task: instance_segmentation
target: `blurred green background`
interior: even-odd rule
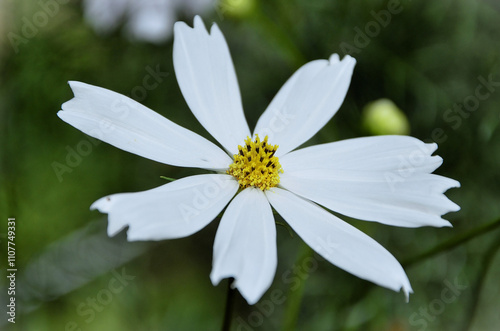
[[[366,115],[365,105],[382,98],[392,100],[409,122],[409,134],[425,141],[437,141],[444,163],[435,173],[460,180],[462,187],[446,194],[462,207],[461,211],[445,216],[455,227],[407,229],[345,219],[377,240],[402,262],[415,292],[406,304],[403,295],[373,285],[336,268],[307,249],[300,238],[278,225],[278,268],[273,285],[258,305],[250,306],[237,293],[232,330],[444,330],[500,330],[500,232],[499,228],[500,206],[500,2],[492,0],[419,1],[227,0],[214,2],[200,13],[207,25],[217,21],[227,40],[237,72],[247,119],[251,128],[283,83],[301,65],[312,60],[350,52],[357,60],[350,90],[337,115],[307,145],[379,133],[377,121]],[[220,330],[224,311],[227,280],[215,288],[210,281],[212,246],[218,220],[190,238],[152,243],[127,243],[123,232],[115,238],[106,237],[106,216],[89,210],[90,203],[107,194],[146,190],[166,183],[160,176],[180,178],[200,171],[172,167],[147,160],[94,140],[60,120],[56,115],[62,103],[73,98],[67,80],[78,80],[132,96],[151,109],[213,141],[190,112],[178,88],[172,64],[172,37],[156,44],[129,39],[120,27],[106,34],[96,33],[84,18],[81,1],[58,1],[59,10],[28,39],[22,29],[50,1],[0,0],[0,234],[2,307],[7,296],[5,286],[7,217],[16,217],[17,296],[16,324],[7,323],[2,311],[0,330]],[[147,71],[158,68],[166,74],[156,88],[137,95]],[[193,16],[180,12],[177,18],[192,24]],[[384,21],[381,11],[392,13]]]

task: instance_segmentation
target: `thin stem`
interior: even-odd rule
[[[302,279],[297,288],[290,288],[287,300],[288,301],[287,305],[285,309],[283,326],[282,330],[286,330],[287,331],[296,329],[299,314],[303,296],[305,283],[305,279]],[[313,256],[313,250],[306,244],[302,243],[302,246],[299,252],[297,262],[296,260],[296,265],[303,265],[305,260]]]
[[[263,9],[259,7],[255,13],[252,21],[255,25],[258,31],[264,32],[263,36],[267,38],[276,46],[278,51],[281,50],[283,53],[293,65],[298,67],[307,62],[306,58],[292,40],[289,34],[284,30],[272,19],[267,16],[262,10]]]
[[[470,307],[466,310],[469,312],[464,323],[462,323],[464,331],[469,330],[472,325],[477,309],[479,305],[479,300],[485,283],[488,272],[500,247],[500,241],[495,241],[491,247],[487,251],[483,258],[483,262],[480,269],[478,278],[472,290],[472,299],[470,303]]]
[[[468,232],[459,235],[439,244],[432,248],[426,251],[403,261],[402,265],[406,268],[412,265],[423,261],[429,258],[456,247],[476,237],[494,230],[498,227],[500,227],[500,218],[492,222],[478,226],[478,227]],[[376,287],[371,283],[366,282],[366,283],[356,288],[356,290],[345,305],[345,310],[349,310],[354,305],[367,295],[367,294]]]
[[[500,218],[492,222],[482,225],[472,230],[465,233],[459,235],[441,243],[430,249],[422,253],[407,259],[401,264],[405,267],[409,267],[409,266],[422,261],[430,257],[449,250],[458,246],[478,236],[493,230],[498,227],[500,227]]]
[[[223,322],[222,331],[229,331],[231,328],[232,317],[233,307],[234,303],[235,291],[231,286],[231,285],[234,280],[235,279],[231,278],[228,281],[228,286],[226,300],[226,304]]]

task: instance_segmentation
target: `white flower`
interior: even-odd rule
[[[183,12],[189,15],[200,14],[206,11],[214,4],[214,0],[84,0],[83,3],[84,14],[87,21],[100,33],[107,33],[115,30],[124,20],[126,33],[133,39],[141,40],[156,43],[161,43],[168,39],[172,34],[172,29],[177,16],[179,12]]]
[[[440,215],[460,209],[443,194],[448,188],[460,186],[457,181],[431,174],[443,162],[439,156],[430,156],[436,149],[436,144],[426,144],[415,138],[404,136],[383,136],[352,139],[294,150],[309,139],[329,121],[339,108],[347,92],[355,62],[349,55],[342,60],[335,54],[328,60],[316,60],[303,65],[284,85],[260,118],[252,136],[244,116],[236,75],[225,39],[215,23],[208,33],[200,17],[195,17],[193,29],[181,21],[176,23],[173,57],[176,76],[182,92],[192,112],[213,137],[221,144],[225,151],[198,135],[173,123],[155,112],[124,96],[105,89],[77,82],[69,82],[76,98],[64,103],[58,117],[89,135],[100,139],[126,151],[169,165],[209,169],[217,173],[187,177],[148,191],[110,195],[95,202],[91,207],[109,215],[108,235],[113,236],[128,225],[128,240],[159,240],[189,236],[206,226],[228,205],[220,221],[215,240],[211,280],[216,286],[223,278],[235,277],[234,285],[251,305],[257,302],[272,283],[277,265],[276,229],[271,206],[275,209],[308,245],[333,264],[359,277],[396,291],[403,289],[407,297],[412,290],[403,268],[388,251],[371,238],[327,211],[323,207],[350,217],[404,227],[435,226],[452,226]]]

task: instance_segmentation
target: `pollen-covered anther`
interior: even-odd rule
[[[279,173],[284,173],[278,158],[274,155],[279,145],[269,145],[267,136],[261,141],[257,134],[253,141],[249,136],[245,141],[245,146],[238,145],[238,154],[233,154],[234,161],[229,167],[227,173],[235,177],[240,184],[240,188],[255,187],[264,190],[277,186],[280,182]]]

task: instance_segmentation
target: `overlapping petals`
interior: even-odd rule
[[[459,210],[458,206],[447,198],[443,193],[450,188],[460,186],[457,181],[430,173],[443,163],[440,157],[430,155],[436,150],[437,144],[426,144],[415,138],[404,136],[378,136],[352,139],[309,147],[289,153],[279,160],[286,171],[281,177],[281,186],[301,196],[314,201],[332,210],[350,217],[402,227],[436,226],[452,226],[449,222],[439,217],[445,213]]]

